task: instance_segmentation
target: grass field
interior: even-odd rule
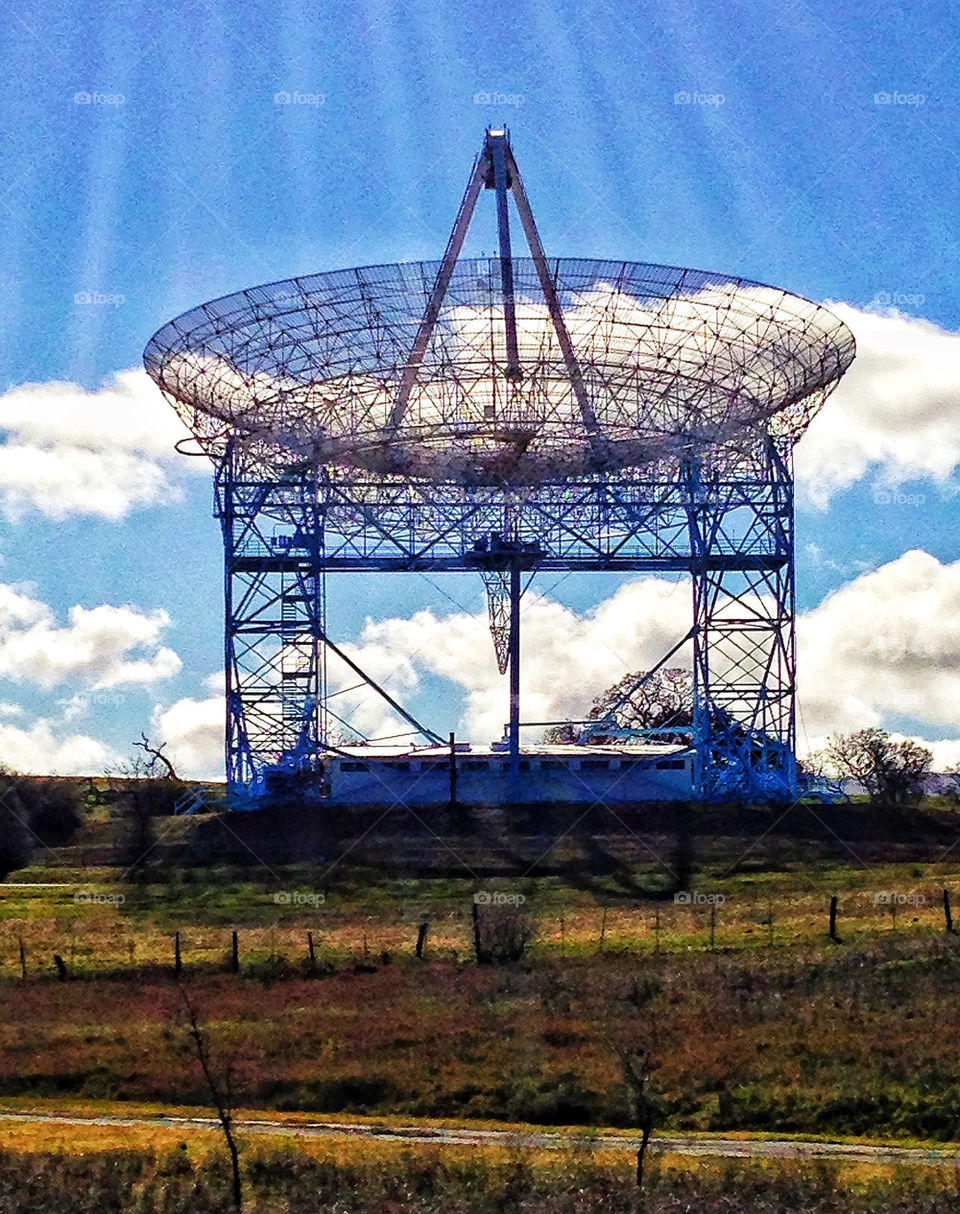
[[[799,1214],[875,1214],[880,1211],[902,1214],[949,1214],[960,1198],[953,1169],[842,1168],[822,1161],[815,1164],[684,1161],[665,1157],[652,1164],[642,1196],[637,1193],[629,1162],[587,1152],[575,1156],[475,1148],[459,1150],[377,1144],[340,1143],[313,1148],[300,1142],[279,1147],[251,1140],[241,1154],[246,1214],[369,1214],[500,1214],[585,1214],[599,1210],[616,1214]],[[101,1150],[87,1139],[55,1149],[0,1149],[0,1214],[42,1209],[45,1214],[77,1214],[88,1211],[151,1214],[213,1214],[231,1209],[227,1160],[205,1143],[129,1142],[123,1149]]]
[[[72,884],[3,886],[0,958],[7,1012],[1,1029],[0,1096],[58,1095],[202,1105],[207,1097],[188,1049],[182,1000],[173,972],[172,932],[180,931],[184,981],[223,1064],[232,1064],[243,1103],[264,1108],[492,1118],[554,1124],[628,1125],[631,1117],[618,1052],[639,1047],[654,1052],[664,1128],[899,1135],[947,1141],[957,1134],[960,1106],[956,1045],[960,1023],[958,940],[943,930],[941,891],[952,875],[911,865],[865,870],[830,866],[728,876],[701,870],[696,886],[723,903],[627,902],[612,889],[585,891],[553,878],[485,882],[489,895],[518,896],[535,933],[524,960],[511,966],[476,966],[471,951],[472,883],[455,880],[389,880],[345,872],[321,891],[308,868],[283,873],[287,890],[224,872],[131,888],[109,871],[86,872],[81,903]],[[838,890],[840,942],[827,939],[827,905]],[[275,902],[275,893],[324,893],[322,905]],[[431,922],[423,959],[413,956],[417,924]],[[240,973],[230,973],[230,930],[238,930]],[[70,978],[57,982],[52,954],[62,956]],[[66,877],[66,873],[24,871],[19,879]],[[307,958],[307,931],[313,934],[315,966]],[[20,977],[19,942],[23,941],[27,978]],[[910,901],[876,902],[878,892]]]
[[[532,836],[494,842],[445,836],[452,858],[420,863],[416,840],[373,840],[313,863],[173,863],[172,851],[135,880],[111,859],[111,822],[102,815],[82,839],[0,885],[0,1103],[25,1107],[52,1102],[153,1102],[208,1111],[210,1099],[188,1036],[181,985],[201,1016],[217,1074],[230,1070],[237,1106],[277,1111],[628,1128],[635,1118],[621,1063],[624,1052],[649,1050],[658,1129],[671,1132],[761,1132],[947,1143],[960,1133],[960,938],[944,929],[943,889],[960,898],[954,813],[921,814],[915,835],[899,841],[886,819],[872,839],[861,807],[814,848],[798,828],[753,840],[741,821],[700,839],[677,901],[669,831],[543,846]],[[693,1190],[689,1165],[661,1172],[647,1209],[715,1209],[722,1196],[750,1201],[729,1209],[947,1209],[952,1180],[875,1174],[842,1184],[816,1169],[732,1172],[711,1164]],[[166,1138],[132,1136],[123,1158],[146,1210],[162,1175],[194,1208],[218,1209],[217,1171],[199,1138],[184,1155]],[[351,1179],[372,1210],[386,1176],[413,1170],[394,1209],[477,1209],[455,1155],[440,1169],[428,1204],[420,1159]],[[472,948],[476,895],[483,930],[518,914],[533,933],[522,960],[502,965],[477,965]],[[309,1208],[307,1192],[360,1165],[348,1157],[320,1157],[315,1146],[294,1167],[303,1191],[263,1189],[277,1210]],[[72,1164],[50,1152],[70,1149],[20,1129],[3,1143],[42,1186]],[[555,1160],[540,1203],[489,1208],[578,1210],[577,1181]],[[633,1208],[624,1163],[596,1160],[608,1209]],[[190,855],[190,834],[213,825],[173,824],[176,848]],[[520,1165],[489,1158],[488,1191],[508,1183],[495,1169]],[[828,938],[828,907],[838,898],[838,940]],[[429,922],[423,958],[414,956],[418,926]],[[109,1185],[91,1153],[90,1186]],[[900,1192],[905,1204],[880,1203],[881,1186]],[[239,972],[231,971],[231,932],[237,931]],[[182,973],[174,975],[174,933],[179,933]],[[390,870],[378,856],[392,847],[399,860]],[[58,981],[53,954],[61,957],[68,978]],[[114,1141],[105,1130],[95,1154]],[[545,863],[526,863],[539,847]]]

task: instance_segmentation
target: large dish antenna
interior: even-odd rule
[[[265,459],[282,463],[307,457],[318,464],[462,485],[535,484],[635,468],[750,444],[761,433],[798,438],[854,358],[851,332],[828,309],[773,287],[702,271],[637,263],[546,258],[506,132],[489,131],[474,167],[442,262],[404,263],[332,272],[257,287],[204,304],[169,323],[154,336],[145,353],[146,368],[203,445],[214,453],[233,435],[260,447]],[[481,189],[496,191],[500,257],[487,260],[459,259]],[[530,257],[512,257],[507,195],[515,201]]]

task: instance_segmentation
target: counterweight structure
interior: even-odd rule
[[[791,796],[795,788],[793,445],[854,357],[853,336],[828,310],[781,290],[721,275],[638,263],[545,258],[506,131],[487,131],[442,262],[377,266],[321,274],[248,290],[202,306],[165,326],[146,347],[145,365],[215,464],[217,508],[225,544],[226,765],[229,785],[237,795],[296,789],[304,799],[323,798],[323,762],[341,728],[326,674],[332,652],[430,743],[442,742],[350,659],[326,630],[326,576],[331,573],[479,572],[486,584],[498,663],[509,676],[509,755],[513,775],[520,772],[519,605],[524,582],[538,572],[654,572],[691,577],[692,616],[664,661],[687,646],[695,679],[690,744],[696,752],[696,794],[704,798]],[[495,192],[500,256],[476,260],[459,256],[481,191]],[[530,257],[513,256],[508,201],[512,195]]]

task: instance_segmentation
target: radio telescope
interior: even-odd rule
[[[519,606],[522,574],[542,570],[687,572],[693,580],[693,622],[674,650],[691,643],[696,698],[690,744],[697,750],[699,796],[788,796],[794,787],[795,695],[792,447],[855,357],[852,334],[829,310],[782,290],[730,276],[644,263],[545,257],[506,130],[487,130],[442,261],[392,264],[322,273],[250,289],[199,306],[163,327],[146,346],[145,366],[214,464],[226,559],[227,775],[231,788],[261,786],[266,772],[298,773],[309,786],[332,748],[326,670],[328,650],[347,662],[419,732],[439,742],[337,647],[326,628],[326,573],[478,570],[485,580],[500,673],[510,673],[509,753],[512,773],[519,771]],[[477,260],[459,256],[478,200],[484,189],[495,192],[500,256]],[[530,256],[513,257],[508,200],[511,194]]]

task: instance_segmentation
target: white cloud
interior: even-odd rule
[[[885,719],[910,717],[936,727],[960,730],[960,633],[956,621],[956,605],[960,597],[960,561],[945,565],[924,551],[913,550],[872,572],[861,575],[827,597],[817,608],[801,616],[798,622],[799,681],[804,724],[813,746],[828,734],[884,724]]]
[[[931,770],[935,772],[943,772],[960,763],[960,738],[941,740],[929,742],[919,738],[916,740],[929,747],[933,753],[933,758],[931,766]]]
[[[960,333],[946,331],[928,321],[889,310],[882,312],[864,311],[843,303],[828,305],[852,330],[857,342],[857,358],[798,445],[796,455],[798,487],[809,502],[824,508],[834,494],[870,474],[889,484],[924,476],[946,482],[960,461]]]
[[[911,718],[930,726],[930,733],[957,732],[958,739],[932,742],[937,769],[960,759],[960,635],[955,624],[955,605],[960,599],[960,561],[945,565],[923,551],[912,551],[874,571],[859,576],[798,618],[802,751],[821,746],[830,734]],[[581,617],[561,604],[527,593],[523,613],[522,719],[549,721],[585,715],[594,697],[632,670],[650,668],[682,635],[690,613],[690,584],[647,576],[623,585],[612,597]],[[440,676],[462,689],[465,710],[457,732],[481,744],[499,737],[507,714],[507,681],[497,670],[485,613],[420,611],[411,618],[368,621],[356,643],[343,648],[405,707],[425,693],[425,679]],[[190,778],[222,776],[223,715],[222,674],[209,679],[210,698],[181,700],[154,713],[153,733],[165,740],[176,766]],[[409,729],[375,693],[365,688],[334,697],[330,705],[369,736],[380,737]],[[330,660],[331,688],[351,689],[359,680],[343,664]],[[443,731],[449,723],[432,717],[429,706],[418,710],[425,724]],[[688,664],[682,651],[673,662]]]
[[[112,382],[91,393],[72,383],[57,381],[17,386],[0,395],[0,428],[7,435],[0,447],[0,507],[9,518],[17,519],[30,509],[57,520],[74,515],[94,515],[116,520],[125,517],[132,509],[172,501],[180,494],[175,483],[191,464],[207,472],[206,461],[185,459],[174,452],[174,444],[188,432],[142,369],[117,372]]]
[[[76,605],[69,610],[67,626],[58,626],[51,607],[31,597],[22,587],[0,584],[0,675],[46,689],[69,680],[82,680],[95,690],[126,684],[149,684],[175,675],[182,665],[177,653],[159,643],[162,635],[170,620],[163,610],[145,612],[132,607],[103,605],[88,609]]]
[[[203,700],[184,698],[165,709],[158,705],[153,711],[151,733],[167,745],[165,751],[182,779],[224,779],[224,718],[223,673],[211,675],[205,682],[213,695]]]
[[[524,597],[521,615],[522,656],[521,669],[522,717],[529,721],[549,721],[586,713],[594,696],[620,679],[625,672],[653,665],[678,639],[677,620],[690,611],[690,587],[682,583],[649,577],[626,584],[594,610],[580,617],[567,607],[531,593]],[[343,649],[404,706],[420,687],[422,675],[437,675],[462,687],[466,701],[460,732],[481,743],[500,738],[507,715],[507,679],[498,672],[485,613],[438,616],[426,610],[410,618],[367,621],[357,644]],[[409,728],[398,721],[376,693],[365,689],[333,700],[336,710],[369,736],[381,736]],[[331,664],[331,684],[339,687],[356,685],[356,676]],[[430,719],[428,710],[421,713],[427,726],[442,729],[444,723]]]
[[[64,736],[62,730],[47,720],[41,719],[26,727],[18,727],[0,720],[0,767],[22,774],[86,775],[100,774],[119,760],[101,741],[89,736],[78,734]]]
[[[120,520],[134,509],[175,500],[179,493],[177,483],[189,469],[208,474],[207,462],[177,456],[173,445],[188,432],[143,370],[118,371],[111,382],[91,393],[70,382],[23,384],[0,394],[0,430],[6,431],[6,441],[0,445],[0,510],[13,519],[33,509],[55,519],[81,514]],[[872,472],[889,482],[923,476],[945,481],[960,461],[960,430],[954,420],[960,405],[960,333],[946,332],[930,322],[893,311],[867,311],[844,304],[830,304],[831,309],[855,332],[859,357],[809,428],[797,451],[798,484],[807,500],[824,507],[832,495]]]

